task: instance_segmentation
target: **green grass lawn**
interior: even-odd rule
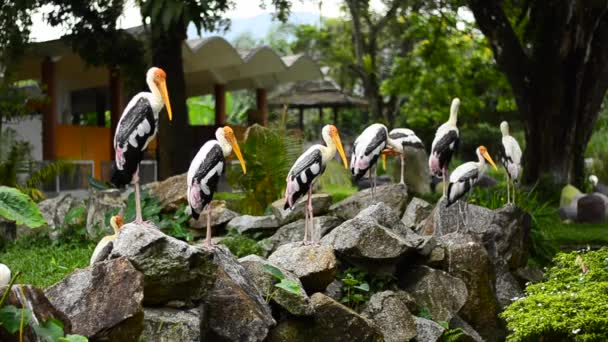
[[[77,268],[87,267],[96,242],[73,241],[57,244],[53,244],[50,240],[38,238],[32,240],[21,239],[14,243],[6,245],[0,249],[0,262],[6,264],[14,274],[19,271],[21,272],[21,278],[17,281],[20,283],[29,284],[44,288],[50,286],[63,278]]]

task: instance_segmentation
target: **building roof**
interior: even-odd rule
[[[224,84],[226,90],[232,90],[262,88],[272,89],[280,84],[297,81],[321,78],[322,74],[319,67],[310,57],[303,55],[280,56],[268,46],[261,46],[251,50],[238,50],[222,37],[215,36],[206,38],[186,40],[182,46],[182,52],[187,95],[191,96],[212,93],[215,84]],[[41,68],[40,63],[47,55],[57,62],[57,76],[78,80],[70,83],[70,88],[81,88],[103,86],[108,84],[108,72],[104,68],[87,66],[72,50],[69,44],[62,39],[32,44],[18,72],[19,79],[40,79]]]
[[[333,80],[326,78],[327,79],[305,81],[301,81],[293,84],[285,90],[275,94],[272,94],[269,98],[269,105],[276,107],[287,105],[291,108],[347,107],[364,107],[368,106],[368,101],[363,98],[350,95],[343,92]]]

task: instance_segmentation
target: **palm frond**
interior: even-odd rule
[[[50,181],[59,175],[66,172],[73,171],[74,165],[68,162],[64,161],[55,161],[45,165],[37,171],[32,172],[30,176],[23,186],[25,188],[38,188],[44,184]]]

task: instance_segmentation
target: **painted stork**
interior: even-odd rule
[[[458,98],[454,98],[451,105],[449,120],[443,124],[437,129],[435,137],[432,143],[431,151],[429,159],[429,168],[431,175],[438,177],[443,177],[443,191],[444,197],[447,193],[448,167],[454,152],[458,147],[459,141],[459,131],[457,127],[457,118],[460,101]]]
[[[106,236],[101,239],[96,246],[90,259],[90,265],[92,265],[96,262],[100,260],[105,260],[111,251],[113,246],[113,244],[117,237],[120,230],[123,227],[124,223],[120,215],[116,215],[111,217],[110,222],[111,227],[113,228],[114,234]]]
[[[211,209],[209,206],[226,162],[225,158],[229,156],[233,150],[242,166],[243,173],[247,173],[245,163],[232,128],[225,126],[216,130],[216,140],[209,140],[202,146],[192,161],[189,168],[187,176],[187,197],[191,216],[197,221],[202,211],[207,207],[207,227],[205,243],[206,247],[211,247]]]
[[[474,186],[485,171],[487,166],[486,161],[489,162],[496,170],[496,166],[494,162],[484,146],[480,146],[475,150],[478,157],[478,162],[472,162],[474,161],[467,162],[457,167],[450,175],[450,181],[447,187],[447,202],[446,207],[450,206],[470,191],[470,189]]]
[[[600,183],[598,177],[595,175],[589,175],[589,180],[592,185],[593,189],[593,191],[608,196],[608,186],[605,185]]]
[[[424,145],[419,137],[417,137],[413,131],[409,129],[405,128],[395,128],[389,132],[389,137],[397,143],[396,147],[391,149],[400,154],[401,164],[401,170],[400,183],[405,185],[404,179],[405,161],[406,153],[409,151],[424,150]]]
[[[379,158],[388,144],[390,148],[399,148],[399,143],[388,136],[388,129],[382,124],[375,123],[369,126],[361,133],[355,141],[353,147],[353,151],[350,162],[351,173],[357,181],[368,171],[371,185],[372,197],[374,199],[376,183],[375,182],[377,168],[376,163]]]
[[[135,189],[136,218],[135,222],[139,224],[143,223],[141,208],[139,182],[139,164],[143,158],[144,152],[148,145],[155,137],[158,131],[159,113],[166,104],[168,117],[172,120],[172,113],[166,85],[166,74],[161,68],[151,67],[146,74],[146,80],[151,92],[140,92],[130,100],[122,114],[117,126],[114,138],[115,164],[111,181],[117,188],[133,182]]]
[[[515,185],[518,181],[519,176],[521,172],[521,163],[522,151],[516,139],[512,136],[510,134],[509,124],[505,121],[500,124],[500,128],[502,133],[502,140],[501,149],[502,147],[501,163],[505,168],[507,176],[507,203],[515,202]],[[513,196],[510,195],[510,185],[511,185]]]
[[[10,283],[11,279],[11,272],[9,268],[4,264],[0,263],[0,286],[6,286]]]
[[[307,205],[305,209],[305,223],[304,242],[307,242],[312,234],[313,220],[313,210],[311,197],[314,182],[318,179],[325,169],[328,161],[334,158],[337,149],[339,153],[345,168],[349,168],[338,130],[334,125],[325,125],[322,130],[322,136],[327,146],[319,144],[313,145],[302,154],[296,161],[288,173],[286,181],[285,202],[284,209],[292,208],[298,199],[307,193],[308,194]]]

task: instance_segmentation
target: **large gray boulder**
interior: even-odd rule
[[[359,212],[354,218],[370,218],[376,221],[380,225],[393,231],[399,234],[405,238],[408,234],[413,232],[407,228],[400,219],[400,216],[395,209],[382,202],[378,202],[367,207]]]
[[[456,232],[460,225],[460,232],[474,236],[477,241],[482,241],[497,271],[506,268],[511,271],[526,265],[528,253],[530,249],[530,235],[531,219],[529,215],[513,205],[506,205],[499,209],[493,210],[469,204],[462,207],[464,217],[468,224],[464,228],[457,203],[445,209],[445,201],[440,200],[433,213],[426,222],[421,234],[440,236]]]
[[[283,226],[278,229],[274,235],[260,241],[259,245],[269,254],[276,250],[279,246],[293,242],[301,242],[304,237],[304,230],[305,220],[301,219]],[[313,218],[313,229],[312,227],[313,236],[322,237],[340,224],[343,221],[333,216],[321,216]]]
[[[420,223],[430,215],[433,209],[433,206],[427,202],[419,198],[414,197],[407,206],[405,211],[401,220],[407,228],[411,229],[415,229]]]
[[[251,342],[264,340],[267,336],[270,328],[276,324],[269,307],[247,271],[229,251],[226,247],[219,245],[213,248],[213,261],[217,268],[217,277],[212,289],[207,294],[204,300],[204,304],[207,328],[207,332],[204,340],[240,341]]]
[[[417,266],[403,276],[400,280],[400,286],[413,296],[416,302],[419,306],[428,308],[434,320],[439,321],[448,321],[459,312],[466,302],[468,297],[468,293],[465,283],[461,280],[443,271],[423,266]]]
[[[32,320],[42,322],[51,319],[55,319],[61,321],[64,326],[64,331],[67,335],[72,333],[72,328],[70,320],[64,313],[52,304],[41,289],[28,285],[14,284],[6,298],[5,305],[12,305],[20,308],[25,307],[30,309],[32,313]],[[4,329],[0,329],[0,341],[7,342],[20,342],[19,333],[10,334]],[[23,330],[23,335],[24,341],[39,341],[31,325],[26,325]],[[4,294],[7,290],[9,286],[0,286],[0,293]]]
[[[56,197],[44,200],[37,204],[43,216],[47,223],[48,233],[51,240],[56,241],[65,233],[62,229],[67,228],[65,224],[65,218],[68,212],[73,208],[81,204],[69,194],[62,194]]]
[[[261,233],[267,236],[273,234],[279,227],[279,223],[274,215],[262,216],[241,215],[243,216],[238,216],[228,222],[227,227],[228,230],[236,230],[239,234],[243,234],[247,233],[250,234]]]
[[[315,321],[315,331],[327,341],[343,341],[347,342],[358,341],[383,341],[382,331],[370,320],[356,313],[356,312],[321,293],[316,293],[311,297],[311,301],[315,310],[314,323]]]
[[[310,300],[297,276],[290,272],[277,266],[273,265],[263,258],[256,255],[250,255],[239,259],[239,262],[249,273],[253,282],[263,296],[271,299],[271,301],[277,304],[292,315],[301,316],[309,316],[313,314],[313,309],[311,305]],[[269,265],[278,269],[284,276],[288,280],[299,285],[299,291],[296,293],[274,286],[280,281],[266,270],[264,266]]]
[[[157,308],[144,308],[144,328],[140,340],[148,342],[173,342],[177,341],[184,342],[201,342],[203,334],[203,321],[202,308],[197,308],[181,310],[163,307]]]
[[[329,208],[330,214],[345,220],[353,218],[362,210],[373,204],[382,202],[394,210],[398,216],[401,216],[405,208],[408,196],[406,186],[401,184],[387,184],[389,185],[379,186],[376,189],[375,199],[372,202],[371,189],[362,190],[343,200],[333,205]]]
[[[486,341],[474,328],[461,318],[455,315],[449,323],[449,327],[453,329],[460,328],[462,331],[462,337],[458,339],[459,341],[468,342],[468,341],[473,342],[482,342]],[[504,335],[500,338],[504,339]]]
[[[496,294],[499,307],[501,311],[505,309],[514,299],[521,298],[525,295],[522,287],[515,277],[509,272],[501,272],[497,273],[496,284]]]
[[[276,201],[271,204],[271,209],[273,214],[278,220],[281,226],[294,221],[304,218],[304,209],[307,204],[307,196],[305,196],[298,200],[292,209],[284,209],[285,202],[284,198]],[[313,194],[312,196],[313,216],[321,216],[327,213],[332,202],[331,195],[323,193]]]
[[[181,207],[182,205],[187,204],[187,174],[184,173],[179,175],[173,176],[164,180],[146,184],[143,188],[149,190],[149,195],[158,198],[161,207],[163,211],[174,211]]]
[[[92,340],[127,341],[137,340],[143,329],[143,310],[142,303],[144,295],[144,279],[142,274],[136,270],[126,258],[122,257],[93,265],[87,268],[76,270],[61,281],[46,290],[45,294],[53,305],[70,319],[73,333],[85,336]]]
[[[435,342],[440,341],[441,337],[446,329],[434,321],[419,317],[415,318],[416,325],[417,335],[415,339],[416,342]]]
[[[321,291],[325,290],[330,283],[334,280],[337,273],[337,261],[333,250],[330,246],[314,244],[308,245],[300,243],[290,243],[280,246],[268,259],[269,262],[295,274],[300,280],[308,292]]]
[[[577,216],[576,221],[580,223],[593,223],[595,224],[604,222],[606,213],[606,205],[604,202],[603,198],[595,194],[590,194],[584,196],[578,200],[577,207]]]
[[[212,227],[217,227],[222,226],[238,216],[239,214],[229,209],[228,208],[226,202],[222,200],[212,200],[209,205],[211,212],[211,217],[210,221]],[[195,230],[202,230],[203,234],[207,226],[207,208],[201,214],[198,220],[191,218],[189,221],[189,226]]]
[[[96,238],[102,235],[106,235],[113,234],[113,230],[109,224],[110,215],[113,213],[117,213],[122,209],[126,208],[126,204],[119,189],[110,189],[101,191],[94,190],[90,190],[87,210],[86,227],[88,236],[91,238]]]
[[[402,302],[402,297],[392,291],[385,291],[383,292],[375,293],[370,299],[362,315],[370,319],[378,326],[384,337],[384,340],[388,342],[398,342],[409,341],[417,335],[415,319],[408,309],[406,303]]]
[[[217,265],[213,263],[213,254],[209,251],[168,236],[153,226],[126,224],[121,230],[116,240],[110,258],[127,257],[137,270],[144,274],[144,305],[156,305],[165,303],[172,300],[180,300],[188,302],[196,302],[203,298],[212,287],[215,282],[217,274]]]
[[[466,286],[468,295],[465,304],[459,312],[461,317],[470,324],[488,341],[494,341],[502,334],[498,334],[500,324],[498,320],[499,309],[496,294],[495,281],[496,277],[491,259],[482,244],[471,236],[454,233],[440,237],[440,243],[446,248],[447,256],[443,263],[443,269],[464,282]]]

